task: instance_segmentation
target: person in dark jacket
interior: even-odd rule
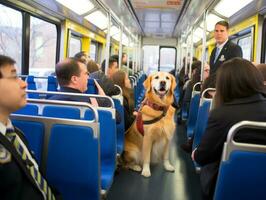
[[[266,98],[264,92],[264,88],[262,75],[260,73],[252,63],[246,60],[239,58],[235,58],[224,63],[218,70],[216,78],[216,84],[215,107],[210,113],[207,127],[200,144],[192,153],[192,159],[199,163],[202,167],[200,176],[201,180],[201,186],[204,198],[202,199],[212,199],[214,192],[224,143],[226,140],[229,129],[235,124],[243,120],[258,121],[266,122]],[[256,134],[246,131],[240,136],[236,135],[235,140],[238,141],[262,144],[266,144],[266,134]]]
[[[73,58],[68,58],[56,64],[56,74],[60,88],[59,92],[81,93],[79,94],[83,93],[87,90],[88,76],[89,78],[88,73],[86,65],[78,60],[77,60]],[[109,107],[111,106],[111,102],[107,99],[105,98],[97,97],[97,99],[93,98],[89,98],[85,96],[73,96],[56,94],[49,98],[51,100],[57,100],[72,101],[85,102],[90,103],[95,106],[105,107]],[[118,124],[121,120],[121,117],[117,111],[116,113],[116,121]],[[102,90],[98,85],[98,91],[102,91]],[[104,95],[104,92],[103,94],[99,93],[99,95]]]
[[[117,71],[118,71],[118,64],[116,59],[110,58],[109,61],[109,66],[107,71],[107,75],[105,75],[105,61],[102,65],[102,69],[94,72],[90,74],[90,77],[97,80],[99,84],[102,88],[107,96],[109,96],[118,95],[120,92],[119,88],[116,87],[111,79],[113,74]]]
[[[210,75],[211,75],[215,74],[217,70],[221,65],[224,62],[231,59],[237,57],[241,57],[241,59],[243,55],[241,47],[239,45],[235,44],[229,40],[228,41],[229,35],[229,26],[228,22],[224,21],[220,21],[215,24],[214,37],[216,41],[216,46],[213,50],[210,57]]]
[[[0,200],[13,200],[17,199],[24,200],[55,200],[56,198],[48,184],[45,189],[40,182],[47,183],[46,181],[39,171],[39,167],[32,154],[28,146],[27,141],[23,133],[13,126],[9,118],[10,114],[23,107],[27,104],[25,90],[27,86],[26,82],[18,78],[15,66],[15,61],[11,58],[6,56],[0,55],[0,93],[2,94],[0,100]],[[30,173],[33,169],[34,174]]]

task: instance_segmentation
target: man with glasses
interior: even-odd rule
[[[22,132],[13,126],[9,118],[10,114],[23,107],[26,105],[26,91],[27,83],[17,77],[17,72],[15,66],[15,61],[11,58],[0,54],[0,92],[1,96],[0,101],[0,192],[0,199],[19,199],[26,200],[30,199],[35,200],[52,200],[56,199],[51,189],[39,171],[39,167],[28,147],[27,141]]]
[[[56,74],[58,82],[60,86],[60,92],[77,93],[85,93],[87,90],[87,86],[89,75],[88,76],[87,66],[82,62],[78,59],[74,58],[67,58],[62,61],[56,64]],[[73,101],[82,102],[86,102],[90,103],[95,106],[107,107],[111,107],[111,103],[108,99],[99,97],[97,99],[93,98],[89,98],[85,96],[73,96],[57,94],[58,95],[54,95],[50,98],[48,99],[55,100]],[[100,86],[100,84],[99,86],[95,80],[95,82],[98,90],[100,95],[104,95],[104,93]],[[116,114],[116,121],[118,124],[121,120],[121,118],[117,111]]]

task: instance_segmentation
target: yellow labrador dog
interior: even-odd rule
[[[144,84],[146,91],[145,97],[137,117],[134,123],[128,131],[125,137],[125,149],[122,156],[124,163],[126,167],[136,171],[142,171],[142,176],[148,177],[151,175],[150,170],[150,162],[154,163],[163,160],[165,170],[173,172],[174,168],[169,161],[169,148],[170,142],[175,130],[174,116],[175,110],[171,105],[173,102],[173,95],[176,85],[175,78],[167,72],[159,72],[149,76],[145,81]]]

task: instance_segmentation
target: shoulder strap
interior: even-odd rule
[[[14,146],[13,145],[1,132],[0,135],[0,142],[4,147],[5,148],[9,151],[14,159],[22,170],[26,176],[30,181],[37,189],[39,192],[39,190],[35,182],[30,173],[21,157],[18,153]]]
[[[166,110],[164,109],[162,114],[159,116],[151,120],[147,120],[143,121],[143,125],[144,124],[148,125],[146,124],[152,124],[158,121],[163,118],[166,114]]]

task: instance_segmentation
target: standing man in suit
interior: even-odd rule
[[[222,63],[235,57],[242,57],[242,50],[240,46],[228,40],[229,36],[228,29],[229,31],[229,26],[228,22],[224,21],[220,21],[215,24],[214,37],[216,41],[216,46],[213,50],[210,57],[210,75],[214,75]]]
[[[23,107],[26,105],[26,90],[27,84],[17,76],[15,65],[15,61],[11,58],[0,54],[0,92],[1,96],[0,101],[0,200],[13,200],[17,199],[24,200],[55,200],[56,198],[46,181],[39,171],[39,167],[27,145],[27,141],[22,132],[12,125],[12,123],[9,118],[10,114]]]

